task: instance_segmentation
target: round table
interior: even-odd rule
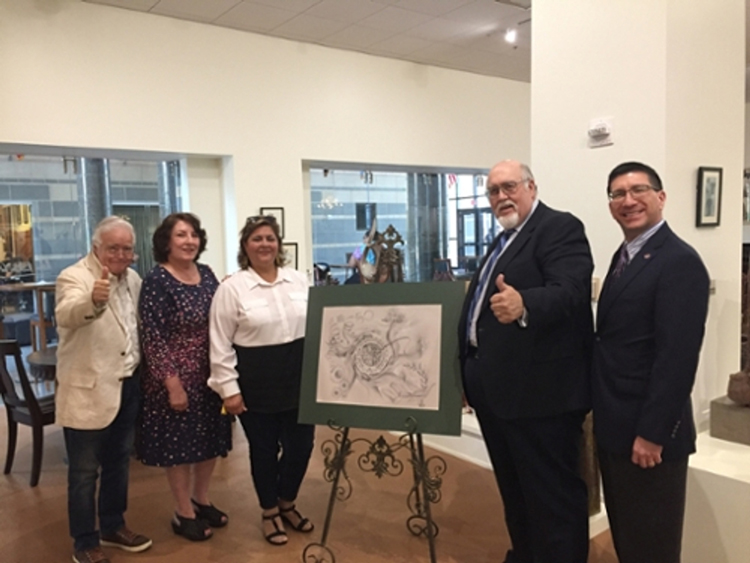
[[[54,381],[56,376],[56,356],[57,346],[41,349],[33,352],[26,357],[28,362],[31,376],[38,381],[40,380],[47,381]]]

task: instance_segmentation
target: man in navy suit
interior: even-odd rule
[[[599,453],[605,499],[614,544],[620,563],[679,563],[684,513],[688,456],[695,451],[695,433],[690,396],[694,382],[707,312],[709,291],[709,277],[698,253],[671,231],[661,215],[666,198],[659,175],[650,167],[636,161],[618,165],[610,174],[607,187],[611,214],[623,230],[625,240],[614,256],[599,300],[593,362],[593,401],[595,434]]]
[[[502,230],[491,246],[469,288],[459,324],[460,359],[466,399],[476,411],[504,503],[506,523],[513,547],[505,557],[506,563],[586,563],[588,551],[587,489],[577,470],[583,418],[590,407],[590,359],[593,330],[590,292],[593,263],[582,223],[572,215],[553,210],[538,200],[536,183],[528,167],[516,161],[503,161],[491,169],[487,181],[487,197]]]

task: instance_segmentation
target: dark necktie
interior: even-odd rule
[[[618,259],[618,260],[612,273],[613,278],[619,278],[628,264],[629,260],[626,244],[622,244]]]
[[[490,256],[486,262],[482,271],[473,296],[467,319],[467,340],[468,340],[475,311],[482,296],[486,294],[486,289],[490,280],[490,276],[501,253],[511,236],[515,233],[515,229],[509,229],[503,231],[499,236],[498,243]]]

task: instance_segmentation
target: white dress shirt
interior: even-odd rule
[[[132,375],[140,362],[140,347],[138,331],[137,312],[136,314],[137,307],[130,290],[126,277],[130,273],[127,269],[124,274],[119,277],[113,276],[109,279],[115,280],[115,290],[113,294],[114,298],[109,306],[114,306],[126,329],[128,336],[123,377],[128,377]]]
[[[256,347],[288,343],[304,337],[305,331],[309,283],[305,275],[293,269],[279,267],[277,278],[274,282],[266,282],[251,268],[237,272],[219,285],[212,302],[209,326],[211,374],[208,385],[224,399],[241,392],[237,382],[238,374],[235,368],[238,359],[233,344],[245,347]]]

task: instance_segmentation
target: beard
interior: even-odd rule
[[[519,223],[519,215],[517,210],[514,210],[513,213],[506,215],[502,215],[497,217],[498,223],[502,226],[504,230],[512,229],[517,227]]]

